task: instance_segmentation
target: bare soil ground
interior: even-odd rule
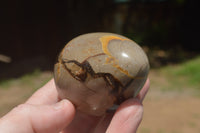
[[[184,94],[180,95],[171,93],[165,94],[154,92],[153,87],[152,87],[147,96],[144,102],[144,115],[143,120],[139,128],[139,133],[200,133],[200,98]]]
[[[144,102],[144,115],[143,120],[138,130],[138,133],[200,133],[200,97],[195,96],[195,93],[200,93],[198,92],[185,89],[182,91],[174,91],[170,90],[166,91],[163,91],[159,88],[168,84],[167,80],[161,75],[155,71],[151,71],[150,74],[151,84],[151,88]],[[34,86],[13,85],[8,88],[0,88],[0,117],[7,113],[10,110],[17,105],[24,102],[35,90]],[[39,78],[34,79],[34,84],[38,84],[35,86],[40,86],[43,82],[43,81],[52,77],[52,72],[43,72]]]
[[[184,88],[180,90],[164,90],[160,89],[164,86],[167,86],[168,82],[166,78],[161,75],[160,75],[158,71],[151,71],[149,76],[151,81],[151,86],[149,91],[145,99],[143,104],[144,106],[144,115],[143,120],[138,130],[138,133],[200,133],[200,101],[199,92],[198,90],[194,90],[190,88]]]

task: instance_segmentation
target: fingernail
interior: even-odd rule
[[[59,102],[54,105],[54,109],[57,110],[62,109],[63,105],[65,101],[63,100]]]

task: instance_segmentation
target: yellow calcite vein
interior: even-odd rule
[[[109,56],[108,57],[106,60],[107,65],[109,63],[113,65],[113,67],[117,68],[119,70],[123,73],[130,77],[130,78],[134,78],[133,76],[128,73],[128,71],[119,66],[118,61],[115,57],[112,56],[112,55],[108,49],[109,42],[112,40],[118,40],[125,41],[130,39],[124,39],[116,36],[112,36],[110,35],[108,36],[104,36],[100,38],[101,43],[102,45],[102,49],[105,54]]]

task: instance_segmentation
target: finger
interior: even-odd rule
[[[136,99],[130,99],[126,101],[121,105],[120,106],[117,110],[113,117],[109,126],[106,132],[109,133],[114,133],[118,132],[127,133],[135,133],[142,119],[143,111],[143,107],[140,101],[140,100]]]
[[[33,108],[33,111],[30,118],[32,123],[31,124],[34,130],[35,131],[39,133],[56,133],[64,129],[72,120],[75,114],[75,109],[72,103],[67,100],[62,100],[62,101],[52,106],[49,105],[49,106],[44,107],[44,106]]]
[[[150,87],[150,82],[149,78],[148,78],[145,83],[143,87],[140,91],[138,95],[137,96],[138,99],[142,102],[144,99]]]
[[[39,105],[48,104],[52,104],[57,102],[58,100],[59,102],[58,93],[56,89],[55,82],[54,84],[54,79],[51,79],[48,83],[34,93],[26,102],[26,103],[31,104]]]
[[[0,120],[0,130],[4,132],[15,133],[57,133],[64,129],[72,120],[74,116],[75,112],[75,109],[72,103],[67,100],[61,100],[63,101],[57,103],[53,105],[38,105],[24,104],[20,105],[15,108],[5,116],[1,119]]]

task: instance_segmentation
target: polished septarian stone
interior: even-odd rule
[[[91,115],[100,116],[106,113],[110,109],[120,104],[128,98],[135,97],[143,86],[147,78],[149,70],[149,64],[148,59],[146,55],[140,46],[133,41],[123,36],[111,33],[89,33],[77,37],[72,40],[64,47],[59,56],[58,61],[55,65],[54,70],[54,76],[56,85],[59,95],[61,99],[68,99],[75,105],[77,109],[83,112]]]

